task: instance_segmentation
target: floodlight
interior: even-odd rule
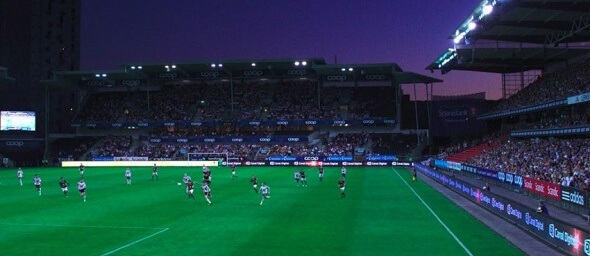
[[[134,66],[129,67],[133,70],[137,68]]]
[[[493,6],[488,4],[489,5],[485,5],[483,8],[483,12],[482,10],[483,15],[489,15],[493,10]]]
[[[216,64],[212,63],[214,64],[211,64],[211,67],[214,68],[216,67]]]
[[[474,30],[477,26],[478,25],[474,22],[470,22],[468,25],[469,30]]]
[[[138,66],[137,68],[141,70],[142,68],[142,66]]]
[[[296,66],[299,66],[301,64],[299,63],[301,62],[298,61],[294,62],[295,67]]]
[[[176,65],[172,65],[171,68],[174,69],[176,68]]]
[[[224,64],[220,63],[219,62],[218,67],[222,68],[220,67],[223,67],[223,65]]]
[[[306,67],[307,63],[306,61],[302,61],[301,63],[304,67],[305,65]]]
[[[103,77],[107,77],[107,74],[103,73],[102,76]]]
[[[95,74],[95,77],[100,77],[100,74]]]
[[[256,63],[251,63],[251,66],[254,67],[256,66]]]
[[[464,34],[462,33],[460,34],[453,39],[454,43],[456,44],[460,43],[464,36]]]
[[[353,71],[353,68],[349,68],[348,71]]]
[[[163,66],[167,69],[171,68],[168,66],[170,65],[168,65]]]
[[[342,68],[341,71],[343,71],[343,72],[347,70],[344,68]]]

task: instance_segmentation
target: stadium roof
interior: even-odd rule
[[[466,70],[503,73],[517,72],[535,69],[541,69],[549,65],[590,52],[587,44],[590,40],[590,1],[570,0],[482,0],[479,4],[467,18],[449,37],[455,44],[454,49],[445,52],[426,68],[430,70],[440,70],[445,73],[451,70]]]
[[[54,79],[45,81],[55,89],[62,88],[71,88],[79,86],[100,86],[154,84],[178,81],[189,83],[193,81],[241,79],[316,79],[328,82],[341,82],[364,81],[368,82],[391,81],[399,84],[420,83],[433,83],[442,82],[442,80],[410,72],[404,72],[396,63],[370,64],[349,64],[327,65],[323,58],[303,58],[295,59],[214,61],[143,63],[130,63],[122,65],[122,70],[61,71],[55,73]]]

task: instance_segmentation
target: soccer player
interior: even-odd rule
[[[153,169],[152,172],[152,176],[151,180],[153,181],[154,180],[154,176],[157,180],[159,180],[158,171],[158,166],[154,163]]]
[[[319,178],[320,182],[323,180],[324,174],[324,168],[321,164],[318,169],[319,174]]]
[[[79,167],[79,171],[81,176],[83,177],[85,168],[85,166],[81,163]]]
[[[346,176],[347,169],[343,166],[341,169],[341,174],[344,179]]]
[[[191,182],[191,177],[186,173],[184,173],[183,180],[184,185],[185,183],[185,188],[187,184],[190,180]],[[187,186],[186,192],[188,195],[188,188]]]
[[[19,167],[17,171],[17,177],[19,181],[19,183],[22,187],[23,183],[22,181],[23,177],[23,173],[24,174],[22,170],[23,169]]]
[[[262,194],[261,199],[260,205],[262,205],[265,199],[270,197],[270,187],[268,186],[263,182],[260,188],[261,194]]]
[[[294,179],[297,185],[298,186],[299,186],[300,176],[300,172],[296,170],[295,169],[294,175]]]
[[[415,168],[413,168],[413,174],[412,178],[415,183],[417,180],[417,172]]]
[[[232,164],[231,168],[232,176],[232,180],[237,178],[236,172],[236,168],[235,164]]]
[[[86,183],[85,183],[83,178],[81,178],[77,185],[78,190],[81,197],[83,197],[83,201],[86,202],[86,192],[85,194],[86,187]]]
[[[189,198],[190,199],[195,199],[194,194],[194,183],[189,179],[186,183],[186,191]]]
[[[338,185],[340,189],[341,197],[342,198],[346,197],[345,196],[345,188],[346,182],[344,178],[345,177],[341,177],[338,182]]]
[[[255,193],[259,193],[258,192],[257,184],[258,180],[255,176],[252,176],[251,179],[251,183],[253,184],[253,188],[255,192]]]
[[[211,190],[207,182],[203,182],[202,184],[202,188],[204,195],[205,198],[208,204],[209,205],[213,204],[212,203],[210,199],[211,195]]]
[[[203,175],[203,182],[207,183],[209,186],[211,183],[211,173],[209,172],[204,172]]]
[[[125,172],[126,182],[127,185],[131,185],[131,181],[132,173],[130,169],[131,168],[127,168]]]
[[[69,183],[66,181],[64,177],[61,177],[59,182],[61,189],[64,194],[65,197],[68,197],[68,187]]]
[[[304,170],[302,169],[300,172],[300,176],[301,184],[302,186],[307,187],[306,174]]]
[[[41,184],[42,181],[38,174],[35,174],[33,181],[36,188],[38,192],[38,193],[40,197],[42,193]]]

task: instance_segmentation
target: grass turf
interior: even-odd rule
[[[470,255],[524,255],[520,251],[423,182],[412,182],[409,172],[402,169],[371,167],[348,168],[345,198],[341,200],[337,183],[340,173],[339,168],[326,168],[324,182],[319,182],[316,169],[307,168],[309,187],[297,187],[293,179],[294,167],[237,167],[238,179],[232,181],[230,169],[226,167],[212,167],[212,205],[208,206],[200,191],[200,185],[195,187],[196,200],[189,200],[183,187],[176,186],[186,171],[195,180],[201,180],[201,170],[196,168],[159,167],[160,180],[151,181],[151,168],[133,168],[133,185],[125,185],[124,168],[109,168],[86,167],[87,202],[83,202],[76,189],[79,174],[77,168],[63,168],[25,169],[24,185],[19,187],[14,169],[0,170],[0,206],[0,255],[284,255]],[[260,206],[260,195],[253,192],[249,179],[253,174],[271,187],[271,197]],[[62,175],[70,182],[70,195],[66,199],[57,184]],[[36,172],[43,180],[42,197],[38,195],[31,181]]]

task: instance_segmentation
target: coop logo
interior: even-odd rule
[[[271,140],[271,138],[259,138],[259,141],[262,142],[270,142]]]
[[[184,143],[188,142],[188,139],[184,138],[180,138],[176,140],[176,142],[183,143]]]
[[[518,175],[514,175],[514,184],[519,185],[517,186],[522,187],[523,185],[523,177]]]
[[[309,125],[316,125],[317,123],[317,121],[309,120],[304,122],[306,123],[304,124]]]
[[[297,138],[287,138],[287,141],[292,142],[297,142],[301,139]]]
[[[315,161],[319,160],[319,157],[308,156],[303,158],[305,161]]]
[[[250,125],[257,126],[261,124],[259,121],[250,121],[248,124]]]
[[[326,75],[326,80],[329,81],[341,81],[339,82],[346,81],[348,79],[346,75],[328,75],[327,77]]]
[[[101,80],[90,80],[92,81],[88,81],[87,85],[90,86],[103,86],[105,85],[105,81]]]
[[[122,127],[122,123],[112,123],[111,126],[114,127]]]
[[[505,174],[502,172],[498,172],[498,180],[502,181],[503,183],[505,180]]]
[[[288,125],[289,122],[287,121],[277,121],[276,124],[279,125]]]
[[[164,126],[175,126],[175,123],[173,122],[168,122],[164,123]]]
[[[566,191],[562,190],[562,194],[561,196],[562,200],[566,201],[583,206],[585,201],[584,196],[578,193],[577,191],[571,192]]]
[[[216,78],[220,76],[220,73],[216,71],[211,71],[213,72],[201,72],[200,75],[201,77],[206,78]]]
[[[24,146],[24,142],[22,141],[6,141],[5,144],[6,146],[11,147],[20,147]]]
[[[147,127],[148,125],[148,123],[142,122],[138,123],[137,122],[137,126],[142,127]]]
[[[232,138],[231,141],[234,142],[243,142],[243,139],[241,138]]]
[[[159,73],[158,77],[164,79],[173,79],[178,77],[178,73],[174,72],[168,72],[164,73]]]
[[[391,120],[387,119],[388,120],[384,120],[382,121],[386,124],[395,124],[395,120]]]
[[[365,75],[365,80],[385,80],[386,76],[383,74],[369,74]]]
[[[292,76],[303,76],[307,74],[307,70],[287,70],[287,75]]]
[[[206,138],[205,137],[204,142],[214,142],[217,141],[213,138]]]
[[[263,71],[259,70],[252,70],[248,71],[244,71],[243,74],[245,76],[252,76],[256,77],[261,76],[263,75]]]
[[[335,120],[334,119],[333,124],[344,124],[347,123],[343,120]]]
[[[362,123],[365,124],[374,124],[375,122],[375,120],[363,120]]]
[[[141,83],[141,81],[137,79],[125,79],[121,81],[121,85],[133,87],[131,86],[139,86]]]
[[[202,126],[202,122],[191,122],[191,126]]]

